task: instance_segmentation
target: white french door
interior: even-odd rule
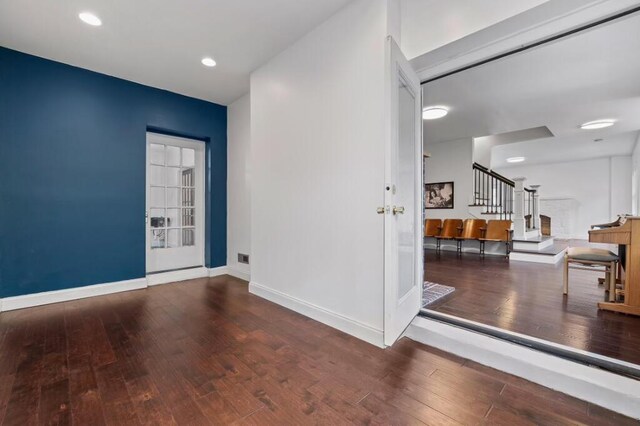
[[[393,345],[420,310],[422,294],[423,259],[422,242],[422,174],[421,170],[422,148],[421,92],[419,78],[393,39],[388,37],[389,78],[387,90],[390,110],[390,125],[386,148],[384,228],[385,236],[385,268],[384,339],[385,345]]]
[[[148,132],[147,138],[146,231],[146,273],[153,273],[202,266],[204,262],[204,160],[205,142]]]

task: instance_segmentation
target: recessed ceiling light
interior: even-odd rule
[[[89,12],[83,12],[78,15],[81,20],[86,23],[92,26],[100,26],[102,25],[102,21],[95,15]]]
[[[206,57],[201,60],[201,62],[202,64],[208,67],[214,67],[216,66],[216,62],[213,58],[209,57]]]
[[[443,106],[431,106],[423,108],[423,112],[422,115],[424,120],[430,120],[442,118],[448,114],[448,108]]]
[[[610,119],[601,119],[603,120],[598,120],[585,123],[581,125],[580,126],[581,129],[586,130],[600,129],[612,126],[615,124],[616,120]]]
[[[509,163],[517,163],[524,162],[526,158],[524,157],[511,157],[506,159],[506,161]]]

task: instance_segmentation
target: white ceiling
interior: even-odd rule
[[[597,142],[590,135],[579,135],[575,137],[538,139],[524,142],[505,144],[493,147],[491,154],[491,162],[489,166],[493,169],[498,168],[519,167],[523,164],[544,164],[568,161],[566,160],[576,161],[609,156],[623,156],[630,155],[634,148],[640,132],[635,131],[618,134],[610,135]],[[505,159],[524,155],[527,163],[517,163],[513,164],[507,163]]]
[[[349,0],[78,0],[1,0],[0,5],[0,45],[9,48],[129,80],[226,105],[249,91],[249,74],[350,2]],[[80,11],[91,11],[102,19],[103,27],[91,27],[80,21],[77,16]],[[206,68],[199,63],[203,56],[213,56],[218,64],[215,68]]]
[[[425,105],[445,104],[450,107],[450,114],[443,119],[424,122],[425,144],[440,143],[451,140],[492,135],[546,125],[556,137],[494,147],[493,152],[505,154],[493,161],[491,167],[503,167],[506,156],[528,156],[527,161],[538,162],[553,156],[558,162],[585,155],[601,157],[608,148],[614,156],[629,149],[632,133],[640,128],[640,15],[636,14],[626,18],[556,42],[424,85],[423,92]],[[602,118],[618,119],[617,125],[606,129],[589,131],[579,130],[579,124]],[[605,142],[593,143],[595,138],[604,138]]]

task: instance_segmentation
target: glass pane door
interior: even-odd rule
[[[147,210],[148,217],[147,262],[147,271],[161,271],[202,265],[201,249],[204,244],[199,244],[203,230],[204,220],[202,220],[203,198],[203,164],[204,143],[170,136],[148,133],[148,159]]]

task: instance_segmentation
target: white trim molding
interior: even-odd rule
[[[223,275],[227,275],[249,282],[250,280],[250,274],[242,271],[232,266],[220,266],[222,267],[217,267],[209,269],[209,277],[215,277]]]
[[[220,266],[218,267],[210,268],[209,271],[208,276],[211,277],[215,277],[228,274],[228,267],[226,266]]]
[[[408,338],[520,377],[577,398],[620,413],[640,420],[640,381],[588,366],[529,348],[434,320],[417,316],[405,333]]]
[[[353,319],[278,291],[259,284],[252,280],[249,284],[249,292],[253,294],[275,303],[315,320],[365,341],[379,347],[384,348],[383,331],[362,323]]]
[[[422,81],[515,49],[568,31],[637,6],[637,0],[550,0],[538,6],[479,31],[412,59],[411,63],[417,71]]]
[[[0,298],[0,312],[8,311],[92,297],[146,288],[152,286],[200,278],[230,275],[248,281],[250,276],[226,266],[211,268],[202,267],[168,272],[148,275],[142,278],[64,289],[4,298]]]
[[[153,286],[158,285],[193,279],[208,277],[210,276],[210,270],[205,267],[199,267],[195,268],[185,269],[147,275],[146,279],[149,286]]]
[[[147,281],[144,277],[136,279],[107,283],[86,286],[38,293],[3,298],[0,302],[1,311],[8,311],[67,301],[128,291],[143,289],[147,287]]]
[[[245,272],[235,267],[231,266],[227,266],[227,274],[234,277],[245,281],[250,282],[251,278],[251,277],[250,273]]]

